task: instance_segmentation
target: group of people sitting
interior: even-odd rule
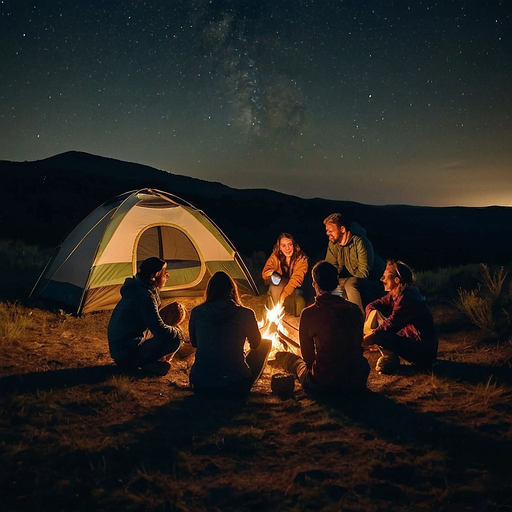
[[[262,271],[262,279],[269,285],[267,307],[283,306],[288,313],[299,316],[299,337],[301,356],[283,351],[276,354],[274,364],[295,375],[305,389],[349,393],[365,390],[370,368],[364,353],[365,348],[381,351],[375,370],[385,374],[393,373],[399,368],[401,358],[423,369],[431,368],[437,357],[438,339],[431,310],[415,285],[412,269],[401,261],[388,260],[386,264],[377,256],[363,229],[336,212],[325,219],[324,223],[329,242],[325,259],[315,264],[311,272],[315,295],[313,303],[307,306],[301,287],[308,270],[308,260],[290,233],[281,234]],[[254,311],[242,304],[236,284],[228,274],[219,270],[208,281],[203,303],[191,309],[188,328],[191,346],[196,349],[195,358],[190,374],[190,385],[195,392],[220,392],[247,393],[262,373],[271,348],[271,341],[262,339]],[[139,368],[163,374],[169,370],[172,357],[185,341],[180,325],[185,317],[185,311],[177,301],[162,308],[158,290],[164,286],[168,276],[166,262],[156,257],[145,259],[135,277],[127,278],[121,289],[121,299],[112,314],[107,331],[111,355],[118,366],[129,369]],[[251,349],[245,352],[246,341]]]

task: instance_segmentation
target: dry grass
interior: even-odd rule
[[[32,319],[22,332],[8,336],[2,344],[0,363],[1,408],[0,421],[0,501],[4,510],[177,511],[299,511],[308,510],[345,511],[503,511],[512,509],[512,368],[512,347],[509,341],[489,346],[478,342],[478,331],[465,322],[455,308],[444,307],[434,310],[441,333],[439,363],[432,373],[417,373],[413,367],[404,365],[398,374],[386,377],[371,371],[368,394],[343,401],[307,395],[298,385],[290,398],[276,397],[269,388],[273,368],[269,366],[246,400],[195,397],[188,389],[188,373],[194,357],[175,357],[168,377],[156,377],[143,374],[122,375],[111,363],[105,336],[109,313],[90,314],[80,318],[39,309],[23,310]],[[252,298],[248,302],[260,316],[263,310],[261,298]],[[366,352],[373,368],[377,353]]]
[[[31,324],[32,320],[30,311],[28,311],[19,304],[15,302],[0,302],[0,342],[5,342],[16,339],[23,335],[25,331]]]

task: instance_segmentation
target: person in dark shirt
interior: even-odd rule
[[[195,359],[189,376],[192,389],[196,392],[219,393],[242,395],[248,393],[254,383],[260,376],[264,369],[272,342],[261,337],[254,311],[242,304],[236,284],[230,276],[222,271],[217,271],[209,280],[205,294],[205,301],[191,310],[189,324],[190,339],[192,346],[197,348]],[[250,344],[250,350],[245,350],[246,342]]]
[[[349,393],[365,390],[370,365],[363,355],[362,341],[363,315],[358,306],[340,296],[332,293],[338,287],[338,276],[337,269],[326,261],[320,261],[312,269],[313,284],[316,294],[314,303],[303,310],[299,324],[299,335],[302,358],[288,352],[280,352],[276,354],[276,365],[280,366],[295,375],[305,389]]]
[[[393,373],[400,364],[399,357],[424,369],[430,369],[437,358],[438,342],[437,333],[432,313],[425,299],[414,285],[414,275],[409,266],[400,261],[388,260],[386,267],[381,279],[387,292],[385,296],[370,303],[366,308],[365,332],[363,346],[368,347],[376,344],[382,354],[377,362],[376,370],[382,373]]]
[[[136,275],[126,279],[120,291],[122,297],[113,311],[108,326],[108,342],[111,356],[119,367],[129,370],[140,368],[150,372],[164,375],[171,369],[168,361],[179,348],[184,340],[184,335],[179,325],[185,317],[185,311],[180,303],[173,302],[162,308],[159,291],[165,284],[168,277],[167,264],[164,260],[156,257],[150,257],[142,262]]]

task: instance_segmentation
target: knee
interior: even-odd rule
[[[272,347],[272,341],[268,339],[263,338],[261,341],[260,345],[258,348],[258,349],[267,354],[269,353]]]

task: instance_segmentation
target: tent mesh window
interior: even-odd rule
[[[165,287],[172,286],[181,285],[195,281],[199,276],[201,268],[201,259],[196,248],[190,239],[183,231],[171,226],[153,226],[146,230],[140,237],[137,247],[137,267],[139,267],[142,261],[149,257],[156,256],[166,261],[169,272],[169,277]],[[179,273],[172,272],[173,269],[180,269]]]

